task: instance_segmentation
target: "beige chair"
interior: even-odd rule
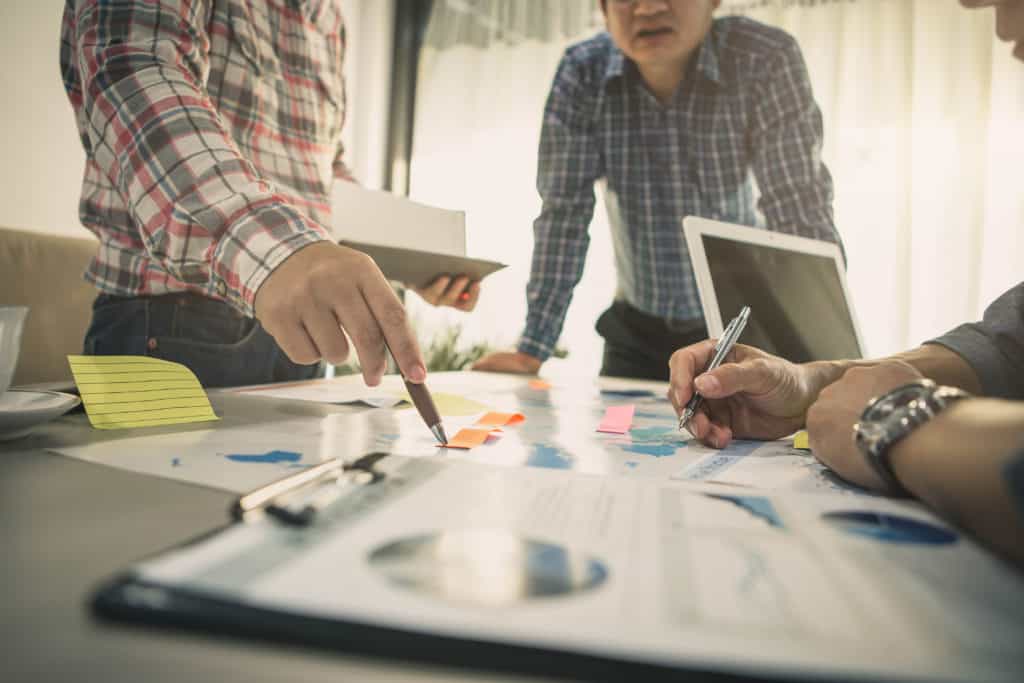
[[[84,334],[91,317],[91,306],[97,291],[83,279],[83,274],[96,249],[95,240],[0,228],[0,304],[26,305],[30,307],[13,382],[17,385],[71,380],[71,376],[65,355],[81,353]]]

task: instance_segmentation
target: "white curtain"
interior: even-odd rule
[[[849,282],[865,339],[872,354],[887,353],[914,345],[961,322],[978,317],[985,304],[1024,275],[1024,69],[994,37],[991,11],[964,11],[955,0],[726,0],[718,14],[741,13],[789,31],[801,44],[825,121],[825,159],[836,181],[836,217],[849,257]],[[529,0],[436,0],[419,72],[411,185],[413,198],[467,211],[469,254],[508,262],[511,268],[487,279],[477,312],[470,316],[415,307],[422,328],[462,322],[467,339],[513,344],[525,317],[525,288],[532,245],[532,222],[540,207],[533,183],[542,110],[554,70],[565,46],[601,28],[596,0],[539,1]],[[574,298],[561,341],[575,370],[597,372],[602,344],[592,325],[614,293],[614,279],[607,223],[599,196],[586,271]]]

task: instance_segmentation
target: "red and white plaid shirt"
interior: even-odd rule
[[[346,107],[342,69],[345,35],[337,0],[68,0],[62,22],[61,70],[87,156],[80,208],[81,222],[100,238],[99,250],[86,275],[102,292],[125,296],[191,291],[226,300],[251,316],[256,292],[272,270],[296,250],[329,237],[331,184],[335,177],[351,179],[343,163],[340,136]]]

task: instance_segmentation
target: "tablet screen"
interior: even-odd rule
[[[739,341],[795,362],[863,357],[851,313],[837,269],[837,262],[830,257],[706,235],[701,235],[709,270],[723,325],[733,318],[745,304],[753,309],[748,324]]]

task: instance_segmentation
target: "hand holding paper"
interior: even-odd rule
[[[427,302],[435,306],[448,306],[463,311],[468,312],[474,309],[480,294],[480,282],[471,280],[467,275],[460,275],[454,278],[448,275],[443,275],[435,279],[428,287],[417,287],[413,286],[413,290]]]

